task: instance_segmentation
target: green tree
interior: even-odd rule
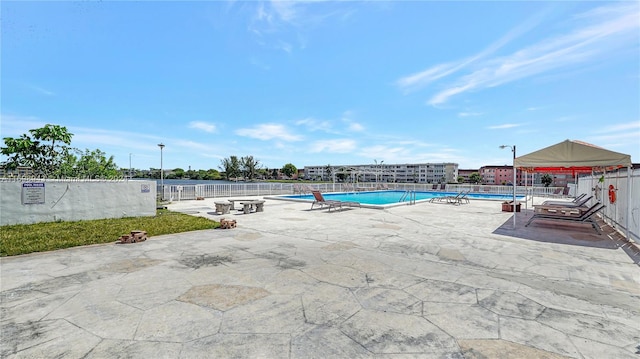
[[[294,175],[293,174],[297,173],[297,169],[293,164],[289,163],[287,163],[282,167],[281,172],[286,176],[290,178]]]
[[[478,172],[472,172],[469,177],[469,181],[474,184],[477,184],[481,182],[482,180],[481,176],[480,175]]]
[[[119,169],[115,163],[113,155],[107,158],[105,153],[98,149],[92,151],[86,148],[84,152],[74,149],[78,156],[69,153],[65,156],[61,163],[53,174],[57,176],[65,177],[86,178],[116,178],[120,173]]]
[[[252,156],[248,155],[250,156],[245,156],[240,159],[240,165],[242,173],[245,179],[252,180],[256,177],[259,165],[259,161]]]
[[[457,183],[464,183],[464,177],[462,176],[458,176],[457,179]]]
[[[30,134],[23,134],[19,138],[5,137],[4,140],[5,147],[0,147],[0,154],[7,156],[7,160],[2,163],[7,169],[14,169],[19,166],[31,167],[35,173],[47,176],[53,174],[67,157],[71,149],[70,145],[73,134],[68,131],[66,127],[57,125],[48,124],[43,127],[29,130]]]
[[[173,171],[173,176],[174,174],[175,178],[181,179],[185,177],[185,173],[184,169],[180,168],[175,168]]]
[[[265,179],[269,177],[269,174],[270,172],[268,168],[260,168],[258,171],[258,175],[261,179]]]
[[[219,180],[222,178],[220,172],[215,169],[209,169],[207,172],[207,179],[210,180]]]
[[[233,178],[237,180],[241,173],[240,168],[241,170],[240,162],[237,156],[231,156],[228,158],[223,158],[221,161],[220,169],[224,172],[224,176],[227,181]]]
[[[541,180],[542,184],[546,187],[548,187],[552,184],[553,180],[552,176],[548,174],[544,174],[541,178]]]

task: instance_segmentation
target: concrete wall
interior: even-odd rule
[[[42,222],[67,221],[146,216],[154,216],[156,212],[156,181],[141,181],[133,180],[129,181],[71,180],[24,180],[18,181],[12,181],[0,182],[0,225],[19,224],[28,224]]]

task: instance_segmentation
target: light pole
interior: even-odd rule
[[[132,177],[132,170],[131,159],[132,153],[129,153],[129,179],[133,178]]]
[[[376,185],[377,187],[378,179],[378,164],[377,159],[374,159],[375,167],[374,166],[375,178]]]
[[[164,192],[163,173],[163,148],[166,146],[162,143],[161,143],[157,145],[160,147],[161,153],[161,200],[165,199],[164,198]]]
[[[503,149],[508,147],[512,149],[513,155],[513,227],[515,230],[516,226],[516,169],[515,165],[516,153],[516,145],[501,145],[500,148]]]

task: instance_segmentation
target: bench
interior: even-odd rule
[[[240,203],[252,201],[253,200],[247,199],[229,199],[228,202],[230,202],[230,210],[235,210],[235,204],[236,202]]]
[[[246,201],[240,202],[243,206],[243,210],[244,214],[249,214],[255,207],[255,212],[263,212],[264,210],[264,205],[265,201],[263,200],[253,200],[249,201]]]
[[[216,210],[217,213],[222,214],[226,214],[230,213],[230,209],[232,209],[232,203],[226,202],[215,202]]]

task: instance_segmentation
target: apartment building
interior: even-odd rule
[[[482,179],[482,184],[493,185],[505,185],[513,183],[513,166],[482,166],[478,172]],[[516,184],[520,186],[525,186],[525,177],[528,186],[531,186],[533,183],[540,184],[540,180],[541,176],[537,173],[535,177],[530,173],[527,174],[521,170],[517,170],[516,175]]]
[[[5,166],[0,166],[0,177],[18,177],[33,176],[34,172],[32,168],[30,167],[18,166],[16,169],[12,170],[5,168]]]
[[[459,182],[464,183],[470,183],[470,177],[472,173],[479,173],[479,169],[458,169],[458,177],[463,179]]]
[[[304,166],[304,178],[308,180],[323,180],[327,181],[345,179],[361,182],[383,182],[406,183],[451,183],[456,182],[458,175],[458,163],[421,163],[419,164],[370,164],[366,165],[314,166]]]

